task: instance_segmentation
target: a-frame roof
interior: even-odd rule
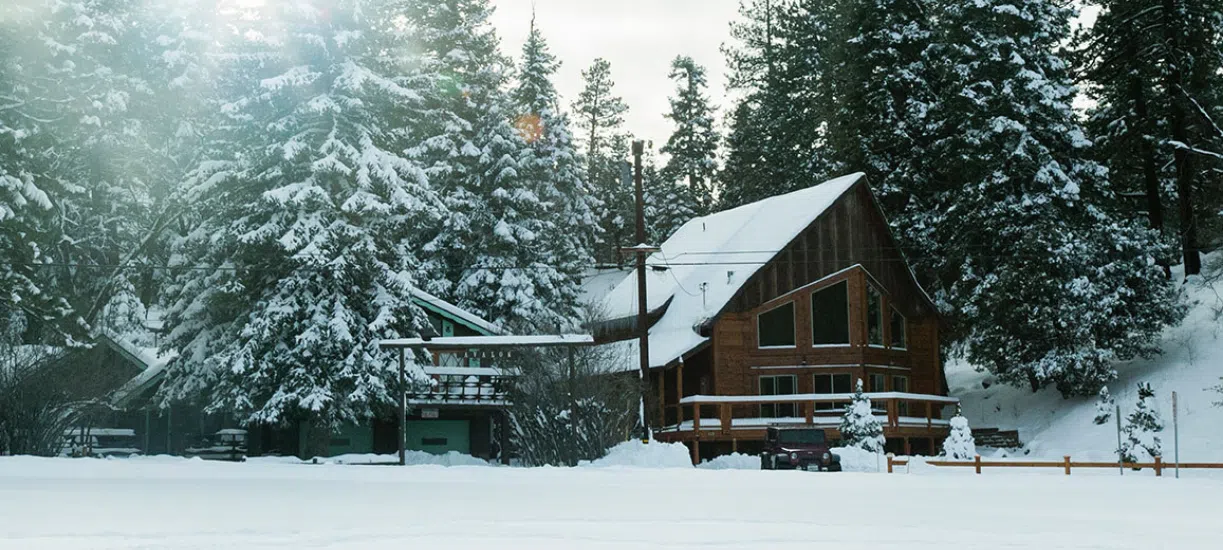
[[[743,286],[831,207],[858,185],[867,185],[863,174],[855,173],[814,186],[688,221],[647,260],[647,305],[656,321],[650,327],[650,363],[652,367],[664,366],[703,346],[709,339],[698,331],[700,326],[717,317]],[[630,273],[605,296],[599,307],[611,321],[607,324],[631,325],[638,310],[636,273]],[[913,284],[920,288],[914,275]]]

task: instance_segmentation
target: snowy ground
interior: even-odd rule
[[[1223,492],[1223,478],[1174,479],[1145,476],[987,474],[979,477],[962,471],[901,474],[775,472],[681,468],[540,468],[300,465],[266,461],[236,464],[153,458],[126,460],[0,458],[0,549],[338,549],[366,550],[416,548],[580,549],[699,548],[767,549],[1086,548],[1097,549],[1214,548],[1221,532],[1215,517],[1217,495]]]
[[[1136,385],[1140,382],[1151,382],[1167,427],[1162,436],[1165,458],[1170,461],[1173,454],[1171,391],[1178,392],[1180,416],[1180,448],[1182,461],[1223,461],[1223,409],[1214,405],[1223,395],[1205,389],[1219,384],[1223,371],[1223,323],[1218,316],[1223,307],[1223,281],[1212,287],[1195,278],[1186,287],[1187,298],[1193,305],[1182,325],[1165,330],[1161,357],[1118,364],[1120,379],[1108,385],[1124,415],[1133,410],[1137,398]],[[951,394],[961,398],[964,414],[973,426],[1018,429],[1026,448],[1018,454],[1059,459],[1067,453],[1079,460],[1110,460],[1115,458],[1116,440],[1115,424],[1098,426],[1091,423],[1095,413],[1095,398],[1064,398],[1052,388],[1034,394],[1028,390],[995,384],[983,389],[982,382],[990,380],[988,376],[974,371],[970,365],[953,362],[946,365]],[[1219,261],[1220,252],[1205,258],[1208,262]],[[1181,272],[1174,269],[1174,280],[1181,281]]]

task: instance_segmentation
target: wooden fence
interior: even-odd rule
[[[962,461],[928,460],[925,464],[940,467],[970,467],[975,468],[975,474],[981,474],[983,468],[996,467],[1025,468],[1063,468],[1065,475],[1071,475],[1072,468],[1128,468],[1132,469],[1153,468],[1156,476],[1160,478],[1164,469],[1174,468],[1178,467],[1182,469],[1223,469],[1223,463],[1165,463],[1160,456],[1154,457],[1154,462],[1146,463],[1090,462],[1073,462],[1070,456],[1064,456],[1062,461],[983,461],[980,456],[976,454],[973,461]],[[893,473],[894,466],[906,466],[910,463],[908,458],[896,458],[889,454],[887,468],[888,473]]]

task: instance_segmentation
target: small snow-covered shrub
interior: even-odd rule
[[[943,442],[943,454],[949,458],[956,460],[965,460],[973,458],[976,453],[975,441],[967,420],[957,407],[957,414],[950,421],[951,431],[948,437]]]
[[[1096,425],[1102,425],[1108,422],[1112,417],[1115,405],[1115,401],[1109,392],[1107,386],[1102,386],[1099,392],[1096,407],[1096,414],[1093,421]]]
[[[846,408],[839,429],[843,443],[848,447],[857,447],[873,453],[881,452],[885,444],[882,425],[872,412],[870,399],[863,394],[863,381],[859,378],[853,400]]]
[[[1138,388],[1138,400],[1135,410],[1129,415],[1124,431],[1126,438],[1120,450],[1123,461],[1130,462],[1136,462],[1140,453],[1145,454],[1148,459],[1157,456],[1161,456],[1161,440],[1157,434],[1164,429],[1164,424],[1157,408],[1154,391],[1149,383],[1139,383]]]

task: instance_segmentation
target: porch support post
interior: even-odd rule
[[[399,394],[398,413],[398,418],[397,418],[399,430],[398,445],[398,453],[399,465],[403,466],[406,465],[406,440],[407,436],[406,429],[406,392],[405,353],[404,348],[399,348],[398,375]]]
[[[658,385],[658,394],[659,426],[662,427],[667,425],[666,421],[665,388],[665,381],[667,369],[665,366],[659,370]]]
[[[499,432],[500,462],[504,465],[510,465],[510,454],[509,423],[508,419],[509,415],[509,410],[505,408],[499,416],[498,414]]]

